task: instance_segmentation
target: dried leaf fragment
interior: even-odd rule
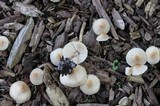
[[[24,4],[20,2],[15,2],[12,7],[13,9],[20,12],[25,15],[33,17],[39,17],[37,16],[44,14],[42,12],[38,10],[35,6],[31,5]]]
[[[34,27],[34,22],[33,18],[30,18],[27,23],[21,30],[16,39],[12,47],[7,63],[7,65],[9,68],[13,68],[20,60],[23,54],[24,53],[27,46],[27,43],[26,42],[30,39],[33,27]]]
[[[113,21],[115,25],[116,26],[122,30],[126,29],[125,28],[125,24],[118,11],[114,8],[113,7],[112,13]]]

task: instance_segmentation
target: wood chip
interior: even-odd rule
[[[145,86],[146,92],[149,96],[150,100],[148,101],[152,104],[150,105],[156,106],[160,105],[154,93],[153,94],[153,90],[150,88],[149,88],[147,84],[143,85]]]
[[[69,100],[68,102],[67,98],[61,89],[57,86],[55,82],[52,82],[52,78],[50,74],[49,75],[50,70],[47,65],[46,67],[45,65],[44,73],[45,71],[44,76],[44,82],[46,86],[46,92],[52,103],[52,105],[57,106],[62,106],[63,103],[63,106],[69,106]]]
[[[2,1],[0,1],[0,7],[5,10],[10,10],[10,8],[6,5],[7,4]]]
[[[144,1],[145,0],[137,0],[137,1],[135,5],[139,7],[141,6]]]
[[[156,78],[150,83],[149,88],[153,88],[158,82],[159,81],[158,78]]]
[[[23,24],[12,22],[14,23],[7,23],[2,26],[7,29],[11,29],[17,31],[18,31],[25,25],[21,25]]]
[[[26,24],[21,30],[18,35],[12,47],[9,57],[7,61],[7,66],[10,68],[12,68],[20,61],[23,54],[24,53],[27,46],[28,45],[27,42],[30,38],[31,36],[32,30],[34,26],[34,21],[31,17]]]
[[[150,41],[152,38],[152,36],[148,33],[146,32],[144,36],[144,38],[146,41]]]
[[[38,10],[35,6],[31,5],[24,4],[20,2],[15,2],[12,7],[13,9],[20,12],[25,15],[33,17],[39,17],[37,16],[44,14],[42,12]]]
[[[114,100],[115,93],[112,88],[109,90],[109,101]]]
[[[155,6],[157,5],[158,1],[159,0],[150,0],[145,7],[145,11],[146,15],[152,16],[155,11]]]
[[[25,18],[21,15],[14,15],[10,16],[0,20],[0,26],[4,25],[6,23],[15,22],[13,21],[22,22],[24,19]]]
[[[114,25],[121,29],[122,30],[126,29],[125,28],[125,24],[118,11],[114,8],[112,10],[112,14]]]
[[[85,103],[87,104],[78,104],[75,106],[109,106],[109,104],[100,104],[88,103],[89,104]]]
[[[32,51],[33,53],[36,49],[38,45],[42,35],[45,28],[45,24],[44,24],[43,20],[38,24],[40,25],[35,25],[35,26],[31,39],[29,46],[32,47]]]
[[[145,83],[142,77],[140,76],[128,76],[127,79],[129,81],[131,81],[143,84]]]

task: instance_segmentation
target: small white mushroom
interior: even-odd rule
[[[157,64],[159,62],[160,58],[160,52],[158,48],[159,47],[152,46],[150,47],[146,50],[147,62],[151,64]]]
[[[87,79],[84,85],[80,86],[80,90],[85,94],[90,95],[92,95],[98,92],[100,88],[100,81],[98,77],[94,75],[89,74]]]
[[[55,2],[59,2],[61,0],[49,0],[51,1],[55,3]]]
[[[88,51],[86,47],[83,43],[76,41],[72,41],[74,42],[70,42],[64,46],[62,53],[64,57],[65,58],[69,58],[74,62],[77,64],[79,64],[83,62],[87,57],[88,55]]]
[[[42,70],[39,68],[35,68],[35,70],[34,68],[30,74],[30,79],[31,83],[35,85],[39,85],[43,83],[43,77],[44,73],[43,70]]]
[[[128,100],[129,102],[128,97],[124,97],[117,103],[122,106],[127,106],[128,104]]]
[[[25,82],[21,81],[16,81],[18,82],[15,82],[11,85],[9,93],[12,98],[17,102],[15,103],[23,103],[29,100],[31,96],[31,91],[27,84]]]
[[[125,73],[128,77],[129,76],[132,74],[132,69],[130,67],[126,67],[125,69]]]
[[[143,49],[139,48],[134,48],[132,49],[127,53],[126,58],[127,63],[131,66],[142,64],[143,66],[145,64],[147,60],[146,55],[146,54]]]
[[[60,78],[60,82],[64,85],[70,87],[76,87],[84,84],[87,78],[87,73],[84,67],[83,67],[79,65],[78,65],[73,69],[71,74],[63,75],[63,77],[61,73]]]
[[[59,63],[62,57],[62,50],[64,49],[60,48],[58,48],[56,49],[50,53],[50,59],[53,64],[57,66],[58,66]]]
[[[7,49],[9,45],[9,41],[7,37],[3,36],[0,36],[0,50],[2,50],[2,51]]]
[[[98,36],[97,36],[96,40],[99,41],[105,41],[109,39],[110,37],[106,34],[102,34]]]
[[[109,39],[109,36],[106,34],[108,33],[110,29],[110,25],[108,20],[101,18],[102,19],[98,19],[95,21],[94,22],[92,27],[95,34],[99,35],[98,36],[96,40],[99,41],[105,41]]]
[[[132,75],[140,75],[144,73],[148,68],[146,65],[136,65],[132,67]]]

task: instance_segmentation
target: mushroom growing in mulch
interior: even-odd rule
[[[19,103],[19,104],[23,103],[27,101],[31,98],[31,91],[28,85],[23,81],[18,81],[16,82],[15,82],[11,85],[9,93],[12,98],[17,102],[15,103]]]

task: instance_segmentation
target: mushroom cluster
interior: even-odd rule
[[[126,56],[126,62],[132,67],[126,67],[125,72],[125,73],[127,76],[134,75],[140,75],[144,73],[148,68],[148,66],[144,64],[147,62],[151,64],[152,65],[157,64],[159,62],[160,58],[160,53],[159,48],[154,46],[149,46],[151,47],[147,48],[146,53],[143,49],[139,48],[133,48],[130,50],[128,52]]]
[[[103,18],[99,19],[98,19],[94,21],[92,28],[93,28],[93,32],[99,36],[95,39],[98,41],[107,41],[109,38],[108,34],[106,33],[108,33],[110,29],[110,25],[109,21]]]
[[[78,41],[72,41],[67,44],[62,48],[55,49],[55,50],[51,52],[50,57],[51,62],[56,66],[57,66],[57,69],[60,73],[60,81],[64,86],[73,87],[79,87],[80,85],[80,90],[84,93],[88,95],[91,95],[97,93],[100,87],[100,82],[97,76],[93,75],[87,75],[87,71],[86,70],[83,66],[79,65],[80,63],[84,62],[88,55],[88,51],[85,45],[82,43]]]

